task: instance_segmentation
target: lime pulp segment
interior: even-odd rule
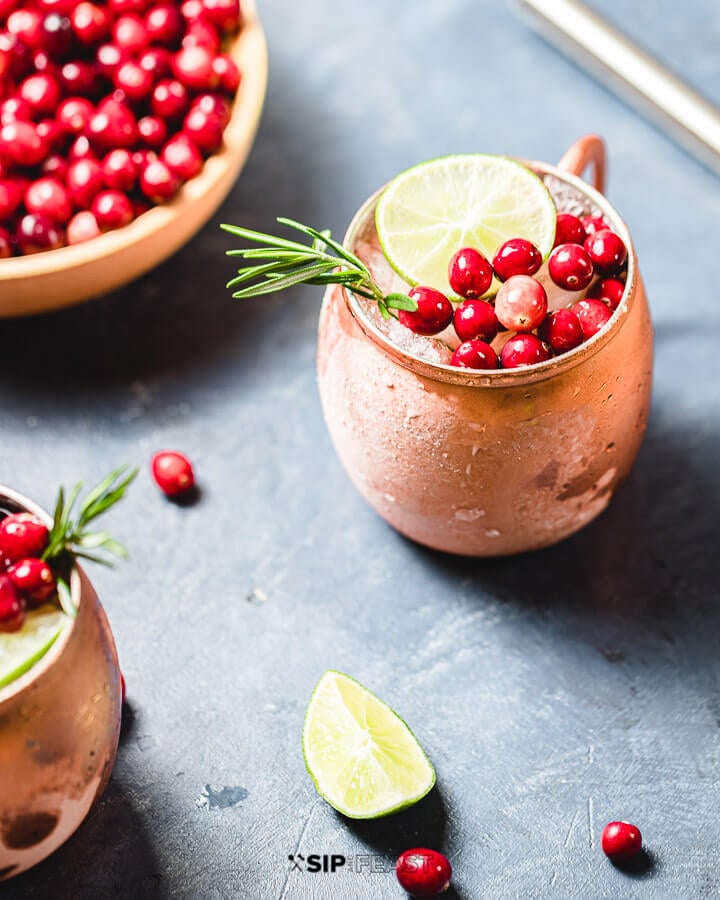
[[[15,633],[0,633],[0,688],[14,681],[27,671],[44,656],[66,626],[72,621],[67,615],[53,607],[46,605],[28,612],[22,627]]]
[[[388,186],[377,203],[375,215],[376,230],[384,253],[390,264],[406,282],[412,285],[423,284],[452,295],[448,280],[448,264],[455,252],[466,246],[474,247],[491,260],[502,243],[513,237],[523,237],[536,245],[545,259],[553,248],[556,225],[556,209],[552,197],[541,178],[521,163],[505,157],[481,154],[465,154],[445,157],[417,165],[396,177]]]
[[[323,675],[314,691],[307,709],[303,734],[303,749],[307,768],[319,793],[339,812],[351,818],[367,819],[380,817],[414,804],[431,790],[435,782],[435,773],[431,763],[407,725],[390,707],[352,678],[340,672],[328,671]]]

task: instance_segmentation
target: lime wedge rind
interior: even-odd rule
[[[354,819],[372,819],[387,816],[415,804],[431,791],[437,779],[432,764],[404,720],[386,704],[353,678],[341,672],[330,670],[323,675],[313,691],[306,714],[303,732],[303,751],[306,767],[319,794],[342,815]]]
[[[491,260],[501,243],[512,237],[525,237],[537,246],[545,260],[551,252],[555,236],[556,210],[553,198],[541,178],[520,162],[509,157],[485,154],[462,154],[443,157],[419,164],[398,175],[386,188],[376,205],[375,221],[379,242],[390,265],[409,285],[426,284],[453,296],[448,281],[447,268],[451,256],[463,246],[473,246]],[[496,280],[486,294],[492,295],[499,286]]]
[[[49,650],[66,627],[71,624],[71,619],[61,611],[49,606],[43,606],[28,613],[22,628],[16,632],[8,634],[0,634],[0,690],[12,683],[32,668]]]

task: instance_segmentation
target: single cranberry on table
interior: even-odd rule
[[[83,210],[76,213],[69,221],[66,230],[66,240],[68,245],[72,245],[84,242],[99,236],[102,232],[92,212],[88,210]]]
[[[72,204],[66,187],[54,178],[44,177],[32,182],[26,191],[24,200],[26,209],[30,212],[46,216],[60,224],[65,224],[69,219],[72,213]]]
[[[608,305],[610,309],[615,310],[619,304],[624,294],[625,288],[625,283],[618,279],[613,278],[599,280],[591,289],[588,296],[602,301]]]
[[[487,369],[498,369],[498,357],[493,348],[485,341],[477,339],[473,339],[462,342],[454,351],[451,358],[451,365],[465,368],[486,370]]]
[[[493,279],[493,269],[486,257],[476,249],[471,247],[465,247],[456,252],[450,261],[448,271],[449,284],[453,291],[461,297],[468,299],[479,299],[489,288]]]
[[[620,236],[610,229],[605,229],[597,231],[586,239],[584,247],[597,270],[605,275],[612,275],[619,271],[624,265],[627,259],[627,249]]]
[[[408,296],[417,302],[417,310],[413,311],[403,310],[398,310],[398,319],[406,327],[415,333],[427,336],[433,335],[442,331],[449,325],[453,318],[453,307],[447,297],[441,292],[429,287],[421,286],[416,286],[409,291]]]
[[[582,328],[577,316],[571,309],[560,309],[549,314],[540,325],[538,329],[538,337],[550,347],[557,354],[568,352],[581,344],[584,339]]]
[[[192,178],[200,172],[203,166],[203,157],[189,138],[181,132],[169,140],[161,152],[160,158],[177,178],[184,182]]]
[[[642,850],[642,836],[640,830],[633,824],[623,821],[615,821],[607,824],[603,830],[601,838],[601,845],[604,853],[612,860],[625,861],[635,857]]]
[[[584,247],[576,244],[563,244],[556,247],[551,253],[548,264],[548,271],[553,282],[560,287],[569,291],[580,291],[585,289],[591,282],[594,272],[593,264]]]
[[[590,298],[575,303],[571,308],[580,322],[584,339],[588,340],[600,331],[607,323],[612,315],[612,311],[606,304],[599,300]]]
[[[0,555],[11,564],[24,558],[41,556],[47,545],[49,537],[49,531],[46,525],[35,516],[29,513],[17,513],[6,516],[0,523]]]
[[[28,213],[21,218],[17,225],[14,237],[15,242],[23,254],[28,255],[55,249],[63,246],[64,241],[63,232],[55,221],[46,216],[32,213]]]
[[[554,246],[567,243],[576,244],[583,244],[587,236],[584,226],[579,218],[569,213],[558,213],[556,223],[556,232]]]
[[[498,279],[503,282],[516,275],[531,276],[539,270],[542,264],[542,255],[536,246],[526,239],[520,238],[512,238],[504,243],[497,251],[493,259],[493,268]]]
[[[38,557],[32,557],[19,560],[8,568],[7,574],[24,597],[28,606],[32,607],[40,605],[51,597],[56,588],[56,580],[48,563]]]
[[[524,275],[513,275],[501,286],[496,296],[495,311],[498,320],[504,327],[513,331],[524,332],[531,332],[542,322],[546,315],[548,306],[547,301],[547,295],[542,285],[534,278]]]
[[[105,39],[109,33],[111,24],[111,17],[105,7],[89,2],[80,2],[72,11],[70,15],[71,22],[75,36],[83,44],[87,46],[95,46]]]
[[[489,302],[482,300],[465,300],[454,309],[453,324],[458,337],[463,341],[478,339],[490,343],[498,333],[499,325],[495,310]]]
[[[528,333],[514,335],[506,341],[501,352],[500,359],[503,368],[514,368],[533,365],[549,360],[551,356],[548,346],[534,334]]]
[[[139,172],[132,155],[127,149],[116,149],[107,154],[102,161],[101,165],[104,183],[109,188],[126,192],[131,191],[136,185]]]
[[[91,211],[100,227],[105,230],[110,230],[121,227],[129,223],[133,218],[133,209],[129,198],[122,192],[115,190],[103,190],[92,200]]]
[[[11,633],[20,629],[24,622],[26,605],[24,599],[11,579],[7,574],[0,574],[0,632]]]
[[[413,848],[402,853],[396,863],[396,874],[400,885],[414,898],[429,898],[436,897],[448,889],[452,875],[452,868],[447,858],[441,852],[426,848]]]
[[[608,224],[602,217],[596,216],[582,216],[580,220],[586,232],[586,237],[590,236],[597,231],[608,228]]]
[[[71,198],[76,207],[83,208],[88,208],[94,198],[104,186],[102,167],[96,159],[86,158],[75,161],[69,166],[66,178],[67,187]]]
[[[187,457],[178,451],[164,450],[156,453],[152,458],[151,467],[153,478],[160,489],[169,497],[179,496],[191,490],[195,484],[195,477],[192,465]]]

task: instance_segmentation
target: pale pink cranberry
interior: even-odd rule
[[[228,94],[234,96],[238,89],[241,82],[241,71],[231,57],[225,54],[218,54],[213,61],[213,71],[220,81],[220,88]]]
[[[153,75],[135,61],[127,61],[120,64],[114,72],[113,81],[116,88],[122,90],[129,99],[136,102],[140,102],[150,95],[153,88]]]
[[[149,147],[153,149],[159,149],[166,142],[168,131],[164,120],[156,116],[145,116],[138,120],[138,132],[143,142]]]
[[[461,341],[466,341],[477,339],[490,343],[498,333],[498,321],[495,311],[489,302],[481,300],[465,300],[455,308],[453,319],[454,328]]]
[[[29,607],[37,607],[46,601],[54,594],[56,587],[56,581],[50,566],[43,560],[39,558],[24,558],[11,565],[7,571],[7,575],[24,598]]]
[[[588,296],[595,299],[601,300],[609,306],[611,310],[615,310],[619,304],[624,294],[625,289],[625,285],[621,280],[613,278],[599,280],[591,289]]]
[[[59,226],[49,217],[32,213],[28,213],[21,218],[16,227],[14,239],[17,245],[23,254],[28,255],[59,248],[64,244],[63,233]]]
[[[80,2],[71,13],[71,21],[74,33],[79,41],[87,46],[95,46],[105,39],[110,30],[111,18],[106,9],[91,2]]]
[[[166,120],[178,118],[184,114],[188,107],[189,101],[187,90],[181,82],[174,79],[166,79],[159,82],[154,88],[151,99],[151,107],[153,114]]]
[[[240,5],[239,0],[202,0],[203,12],[204,18],[221,31],[228,32],[235,30],[238,26],[240,22]]]
[[[154,202],[160,203],[170,199],[176,194],[179,187],[179,182],[176,176],[162,160],[155,160],[146,166],[142,171],[140,177],[140,187],[144,195]]]
[[[160,3],[150,8],[145,16],[144,23],[150,42],[172,47],[179,41],[183,27],[182,17],[177,7],[170,3]]]
[[[44,177],[32,182],[26,191],[24,200],[26,209],[30,212],[45,216],[60,224],[66,223],[72,214],[72,204],[66,187],[54,178]]]
[[[525,332],[533,331],[543,320],[547,312],[547,295],[542,285],[532,277],[524,275],[513,275],[500,288],[496,297],[495,310],[498,320],[504,327],[514,331]]]
[[[580,322],[577,316],[572,310],[563,308],[549,314],[538,328],[538,337],[544,342],[549,345],[554,352],[558,354],[568,352],[581,344],[584,338]]]
[[[208,22],[203,17],[188,24],[184,35],[181,42],[183,48],[188,48],[201,47],[212,53],[213,55],[218,53],[220,49],[220,38],[216,29]]]
[[[452,875],[452,868],[447,858],[440,852],[426,848],[413,848],[402,853],[396,863],[396,874],[401,887],[414,898],[433,898],[447,891]]]
[[[170,450],[164,450],[156,453],[153,457],[151,463],[152,474],[155,481],[166,496],[173,497],[186,493],[195,486],[195,477],[192,465],[189,459],[182,453]]]
[[[169,140],[161,152],[161,159],[178,179],[183,182],[192,178],[200,172],[203,166],[203,159],[197,148],[187,136],[181,133]]]
[[[213,53],[205,47],[185,47],[176,53],[172,60],[172,69],[176,78],[189,89],[199,91],[211,90],[218,86],[219,80],[213,69]]]
[[[628,860],[636,856],[642,850],[642,836],[640,830],[633,824],[623,821],[616,821],[608,823],[603,830],[601,838],[601,844],[603,851],[610,859],[619,861]]]
[[[586,237],[590,236],[599,230],[603,230],[608,228],[608,223],[601,217],[589,216],[585,216],[580,218],[581,223],[585,229]]]
[[[82,210],[74,215],[67,224],[66,237],[68,245],[72,245],[84,242],[93,239],[101,234],[101,230],[92,212],[88,210]]]
[[[74,162],[69,166],[66,181],[70,196],[75,206],[81,208],[88,208],[95,197],[103,187],[104,183],[101,165],[96,159],[85,158]]]
[[[121,50],[134,54],[144,49],[149,43],[148,34],[142,21],[136,14],[121,15],[114,23],[112,27],[113,43]]]
[[[131,191],[135,186],[138,176],[138,168],[135,163],[132,155],[128,150],[119,148],[107,154],[102,161],[101,165],[104,182],[107,187],[113,189],[125,192]]]
[[[502,349],[500,359],[503,368],[513,368],[541,363],[550,359],[550,350],[535,334],[525,333],[515,335],[507,340]]]
[[[94,113],[94,107],[90,101],[81,97],[72,97],[62,102],[58,108],[56,115],[56,121],[67,133],[78,134],[82,133],[87,127]]]
[[[203,109],[196,108],[190,110],[183,122],[183,130],[192,140],[199,149],[207,154],[213,153],[221,147],[223,139],[223,127],[222,122],[216,115],[206,113]]]
[[[124,193],[114,190],[106,190],[101,192],[92,200],[91,210],[100,228],[104,230],[119,228],[129,223],[133,218],[133,210],[131,202]]]
[[[574,244],[583,244],[587,235],[584,226],[578,217],[568,213],[561,213],[557,215],[556,232],[554,246],[567,243]]]
[[[536,246],[524,238],[512,238],[501,245],[494,257],[492,265],[496,275],[500,281],[506,281],[510,278],[517,275],[530,276],[536,273],[542,265],[542,255]]]
[[[605,275],[611,275],[619,271],[624,265],[627,259],[627,249],[620,236],[610,229],[603,229],[595,232],[587,238],[584,245],[587,253],[596,269]]]
[[[11,579],[7,574],[0,574],[0,632],[9,633],[15,632],[21,628],[25,619],[25,601]]]
[[[482,340],[472,339],[460,344],[453,353],[450,364],[462,368],[481,369],[498,369],[498,357],[490,344]]]
[[[585,299],[576,303],[572,306],[572,310],[580,321],[584,339],[588,340],[601,330],[607,323],[612,316],[612,312],[606,304],[599,300],[595,299]]]
[[[433,335],[442,331],[451,323],[453,316],[453,310],[452,305],[446,296],[433,288],[421,286],[416,286],[409,292],[409,296],[417,302],[417,311],[402,310],[398,311],[398,318],[401,323],[415,333],[423,335]]]
[[[456,252],[450,260],[448,271],[449,282],[453,291],[461,297],[469,299],[476,299],[481,297],[490,287],[493,277],[492,267],[484,255],[474,248],[470,247],[465,247]]]
[[[553,282],[560,287],[569,291],[580,291],[587,287],[592,279],[594,271],[592,261],[583,247],[576,244],[563,244],[556,247],[551,253],[548,264],[548,271]]]
[[[19,166],[35,166],[42,162],[49,150],[47,143],[38,133],[36,126],[28,122],[16,121],[3,126],[0,130],[0,156]]]

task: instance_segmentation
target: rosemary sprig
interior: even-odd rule
[[[74,617],[75,611],[69,586],[70,573],[77,558],[112,567],[112,562],[104,553],[123,558],[127,556],[127,550],[106,531],[90,531],[87,526],[121,499],[139,470],[122,467],[111,473],[86,495],[75,515],[75,507],[83,487],[82,483],[76,484],[67,494],[63,488],[59,489],[47,546],[42,557],[53,569],[56,575],[60,604],[67,614]]]
[[[354,254],[333,239],[329,230],[320,231],[292,220],[280,217],[278,223],[298,231],[311,240],[309,244],[295,241],[237,226],[222,224],[222,229],[249,242],[261,245],[256,247],[228,250],[226,255],[240,257],[249,264],[238,269],[238,275],[227,283],[227,288],[237,288],[232,295],[236,299],[265,295],[303,283],[315,285],[340,284],[357,295],[375,301],[383,318],[397,317],[397,310],[417,311],[417,302],[406,294],[398,293],[385,294],[374,279],[368,267]]]

